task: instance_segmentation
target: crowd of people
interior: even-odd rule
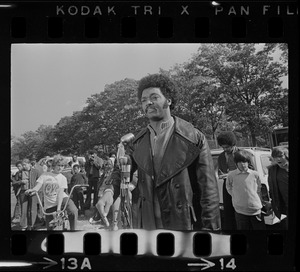
[[[280,221],[280,229],[287,230],[287,216],[281,220],[283,214],[286,216],[288,212],[288,184],[289,160],[288,149],[283,146],[273,147],[271,154],[271,164],[268,168],[268,183],[269,191],[267,198],[263,198],[262,185],[258,172],[254,170],[251,159],[251,155],[245,150],[240,149],[236,145],[236,138],[233,132],[227,131],[219,134],[217,138],[218,144],[222,147],[224,151],[218,158],[218,167],[219,175],[224,177],[223,190],[223,202],[224,212],[222,230],[262,230],[266,229],[265,223],[263,217],[273,213]]]
[[[98,200],[98,191],[104,177],[107,176],[107,165],[112,166],[115,161],[115,155],[112,154],[104,159],[97,156],[96,151],[92,150],[89,153],[87,162],[79,161],[77,155],[73,155],[69,162],[65,157],[59,155],[42,159],[38,162],[30,160],[26,158],[16,163],[18,170],[15,174],[11,176],[11,215],[12,223],[19,223],[22,230],[34,230],[38,224],[44,226],[51,231],[50,223],[55,217],[46,215],[43,212],[50,213],[55,211],[59,212],[66,204],[66,211],[68,212],[71,230],[76,230],[78,217],[85,214],[85,210],[90,209],[92,198],[95,207]],[[76,185],[89,185],[87,186],[77,187],[70,191]],[[39,202],[36,194],[32,194],[33,192],[37,193],[41,201]],[[83,190],[87,187],[87,191]]]
[[[12,180],[21,211],[20,224],[24,230],[34,229],[34,223],[41,209],[36,200],[36,196],[29,195],[33,190],[41,192],[46,210],[60,210],[62,205],[66,200],[71,187],[77,184],[89,184],[85,199],[81,189],[75,190],[67,208],[70,215],[70,227],[75,230],[78,213],[93,206],[98,210],[90,220],[91,224],[100,221],[108,228],[113,223],[116,230],[120,205],[121,180],[124,176],[124,163],[131,166],[127,174],[131,181],[130,187],[131,227],[149,230],[161,229],[178,230],[205,230],[212,231],[231,230],[252,230],[265,229],[263,217],[264,203],[261,192],[261,182],[258,174],[253,168],[249,154],[236,146],[236,140],[233,132],[221,132],[218,137],[218,143],[224,150],[218,159],[219,171],[225,178],[223,190],[224,202],[224,221],[221,226],[219,202],[219,191],[210,149],[205,135],[190,123],[170,113],[176,105],[176,86],[167,76],[159,74],[145,76],[140,80],[137,93],[143,111],[149,122],[148,126],[139,132],[127,147],[126,154],[111,156],[105,160],[97,156],[96,151],[90,151],[85,165],[81,165],[74,156],[66,168],[59,156],[33,166],[27,158],[16,164],[19,170]],[[273,163],[269,170],[269,185],[272,209],[276,215],[287,214],[288,206],[288,150],[283,147],[275,147],[272,152]],[[50,218],[46,218],[46,225],[48,230]],[[14,214],[19,214],[16,207]],[[65,171],[69,167],[72,171]]]

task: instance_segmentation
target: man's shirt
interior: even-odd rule
[[[67,180],[65,176],[60,173],[59,174],[55,174],[51,172],[48,172],[44,173],[38,178],[37,183],[41,183],[44,196],[44,208],[47,209],[52,207],[57,206],[58,197],[58,193],[60,188],[66,189],[68,188],[67,184]],[[68,197],[66,193],[64,191],[63,196],[64,197]]]
[[[168,121],[161,123],[159,129],[155,131],[149,124],[148,128],[150,132],[150,138],[153,161],[153,165],[157,177],[158,172],[160,169],[161,163],[169,140],[174,128],[174,120],[172,116]],[[156,221],[156,227],[158,228],[162,228],[163,226],[161,220],[161,215],[159,203],[157,194],[154,189],[154,213]],[[153,187],[155,186],[153,183]]]

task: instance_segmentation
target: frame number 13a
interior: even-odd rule
[[[90,270],[92,269],[91,266],[90,262],[88,258],[84,258],[81,263],[77,258],[71,258],[65,259],[67,258],[61,258],[62,270],[66,269],[73,270],[82,270],[86,268]]]

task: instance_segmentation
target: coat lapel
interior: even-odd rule
[[[169,141],[163,158],[161,167],[157,177],[156,186],[157,187],[161,185],[165,182],[170,179],[185,168],[190,165],[199,154],[200,152],[198,147],[176,133],[173,133]]]
[[[151,150],[151,146],[149,132],[147,131],[140,139],[138,144],[138,148],[132,153],[133,157],[136,163],[140,169],[151,177],[154,175],[153,167]]]
[[[162,164],[159,172],[156,178],[156,187],[161,185],[170,179],[185,168],[187,168],[196,158],[199,155],[200,151],[196,144],[196,138],[194,138],[194,134],[189,133],[189,130],[181,130],[187,126],[193,128],[192,125],[180,119],[175,117],[175,129],[172,134],[169,141],[164,155],[162,160]],[[134,151],[132,155],[138,167],[144,172],[151,177],[154,177],[153,163],[152,159],[150,137],[148,129],[141,132],[140,137],[138,134],[136,141],[137,146],[135,146]],[[182,121],[184,124],[182,125]]]

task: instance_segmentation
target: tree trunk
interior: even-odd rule
[[[254,133],[251,132],[251,136],[252,144],[253,147],[256,147],[257,143],[256,141],[256,137]]]
[[[218,144],[216,134],[215,136],[216,129],[213,129],[213,133],[212,134],[215,146],[216,150],[218,148]]]

